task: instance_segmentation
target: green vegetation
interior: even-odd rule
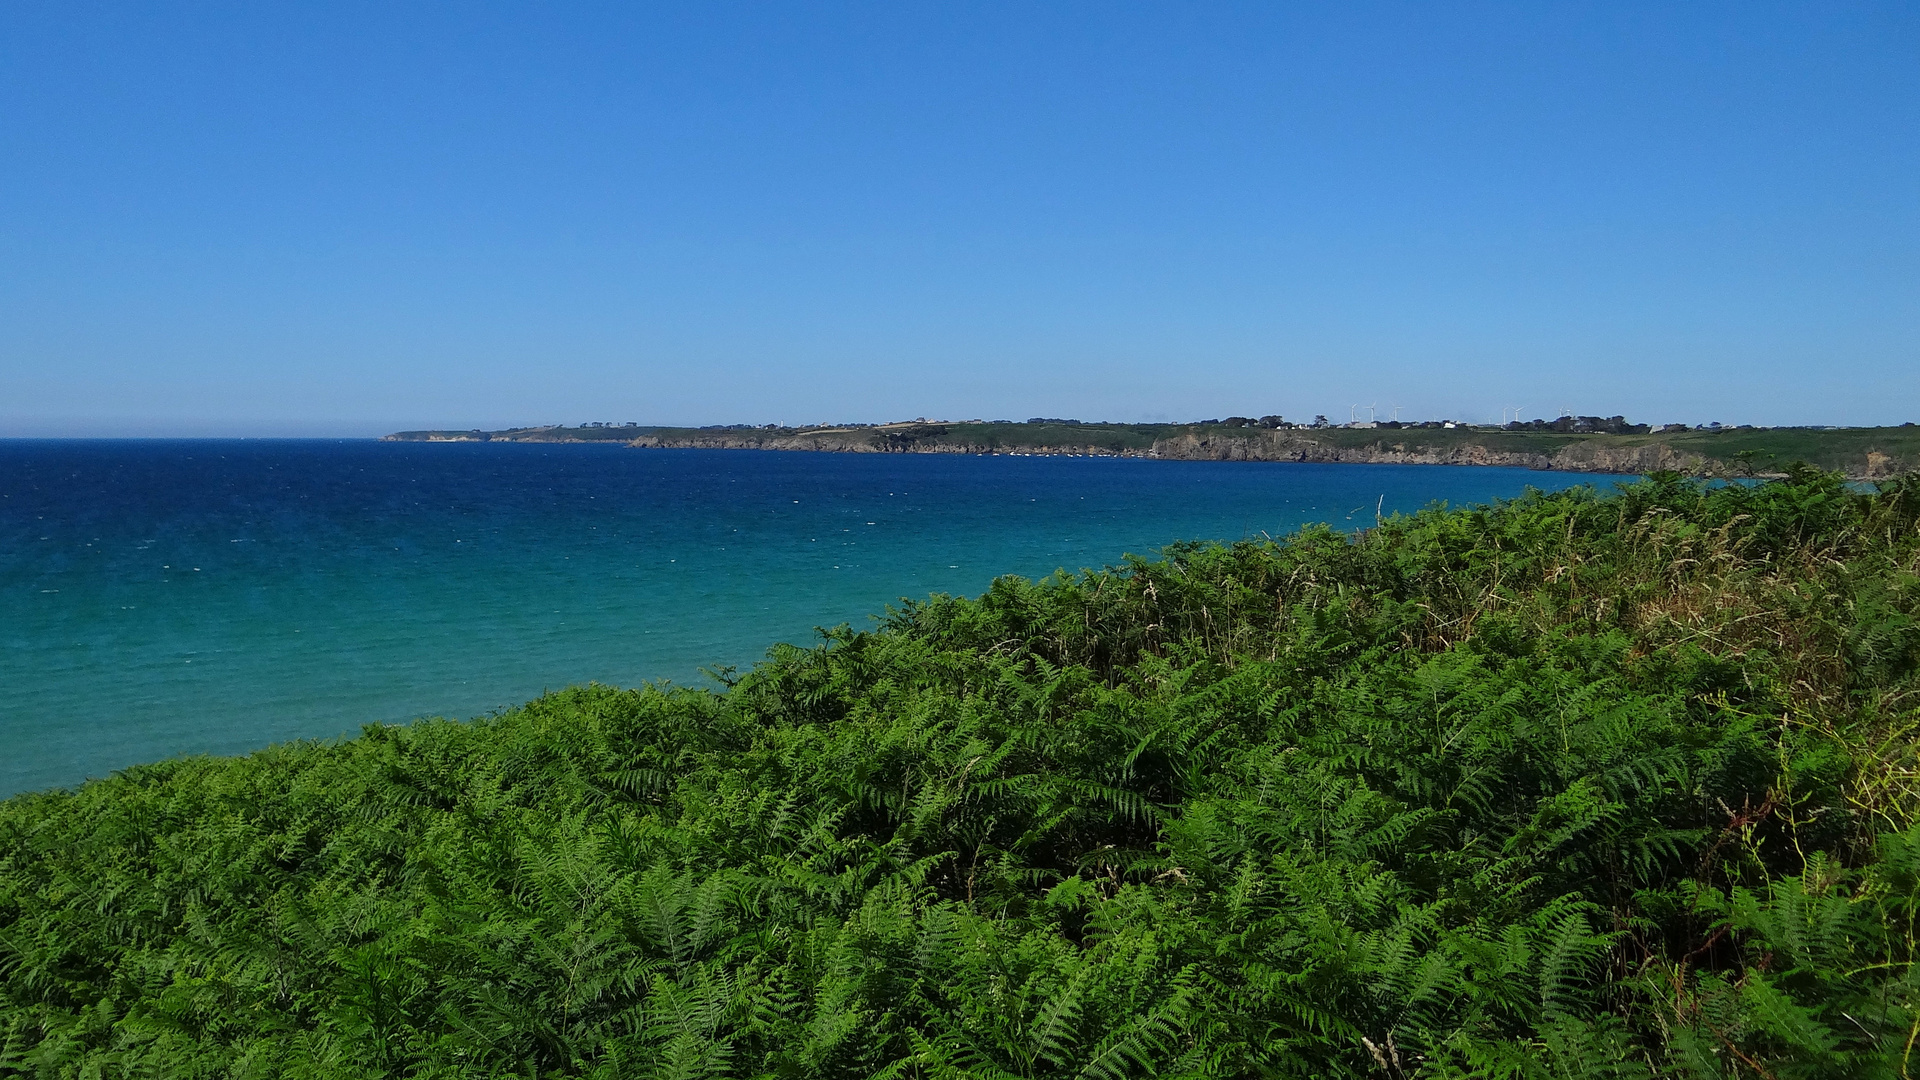
[[[370,729],[355,740],[140,767],[101,782],[0,803],[0,1072],[34,1076],[1179,1077],[1906,1077],[1920,1032],[1920,757],[1920,482],[1906,477],[1867,493],[1802,469],[1783,482],[1709,489],[1667,474],[1603,497],[1585,490],[1391,520],[1356,537],[1315,529],[1281,543],[1175,547],[1161,560],[905,606],[873,633],[833,630],[816,649],[783,648],[721,689],[573,688],[488,720]]]
[[[1641,434],[1588,434],[1479,428],[1423,429],[1390,431],[1338,428],[1310,433],[1328,446],[1352,448],[1397,444],[1440,451],[1476,446],[1503,453],[1555,455],[1570,448],[1619,452],[1644,447],[1666,446],[1706,474],[1725,476],[1780,475],[1795,461],[1855,476],[1920,468],[1920,425],[1876,428],[1729,428]]]
[[[1752,429],[1728,428],[1717,432],[1697,430],[1666,437],[1677,449],[1694,452],[1722,462],[1738,462],[1749,455],[1760,471],[1775,472],[1791,462],[1806,462],[1819,468],[1858,474],[1870,454],[1884,455],[1893,466],[1909,469],[1920,467],[1920,426],[1904,425],[1899,427],[1818,429],[1808,428]],[[1643,441],[1658,436],[1640,436]]]

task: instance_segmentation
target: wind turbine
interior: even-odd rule
[[[1375,408],[1375,404],[1370,404],[1368,407],[1370,416],[1369,417],[1369,423],[1376,423]]]

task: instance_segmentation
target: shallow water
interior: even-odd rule
[[[238,753],[289,738],[338,736],[369,722],[481,714],[575,682],[703,681],[702,666],[752,664],[774,640],[807,642],[815,625],[861,625],[900,597],[981,592],[995,575],[1106,565],[1178,540],[1277,535],[1317,520],[1352,528],[1436,501],[1469,503],[1593,481],[1591,477],[1496,468],[1163,462],[1134,459],[635,450],[579,445],[377,443],[371,441],[0,441],[0,794],[63,784],[176,753]]]

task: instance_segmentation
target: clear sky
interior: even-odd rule
[[[82,4],[15,1],[0,7],[0,434],[373,434],[403,426],[491,426],[589,420],[700,423],[1048,416],[1140,420],[1402,408],[1403,418],[1619,413],[1650,422],[1882,423],[1920,420],[1920,4],[1906,3],[1015,4]]]

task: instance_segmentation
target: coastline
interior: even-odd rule
[[[873,453],[930,453],[982,455],[1112,457],[1178,461],[1234,461],[1288,463],[1504,466],[1538,470],[1639,475],[1665,467],[1684,472],[1691,464],[1664,447],[1621,454],[1600,455],[1496,450],[1478,445],[1442,450],[1401,446],[1341,447],[1306,440],[1214,438],[1190,434],[1156,441],[1149,448],[1114,448],[1092,443],[1070,443],[1006,446],[940,441],[924,441],[894,446],[798,436],[772,439],[755,439],[643,436],[624,444],[635,449],[750,449],[802,452]]]
[[[1880,480],[1920,466],[1920,428],[1819,428],[1697,430],[1656,434],[1586,434],[1455,427],[1260,429],[1207,424],[949,423],[918,422],[867,426],[682,428],[626,426],[536,427],[491,431],[408,431],[384,436],[386,441],[602,443],[638,449],[744,449],[803,452],[1125,457],[1162,460],[1304,463],[1492,466],[1607,475],[1643,475],[1661,470],[1707,478],[1780,476],[1787,463],[1801,461],[1860,480]]]

